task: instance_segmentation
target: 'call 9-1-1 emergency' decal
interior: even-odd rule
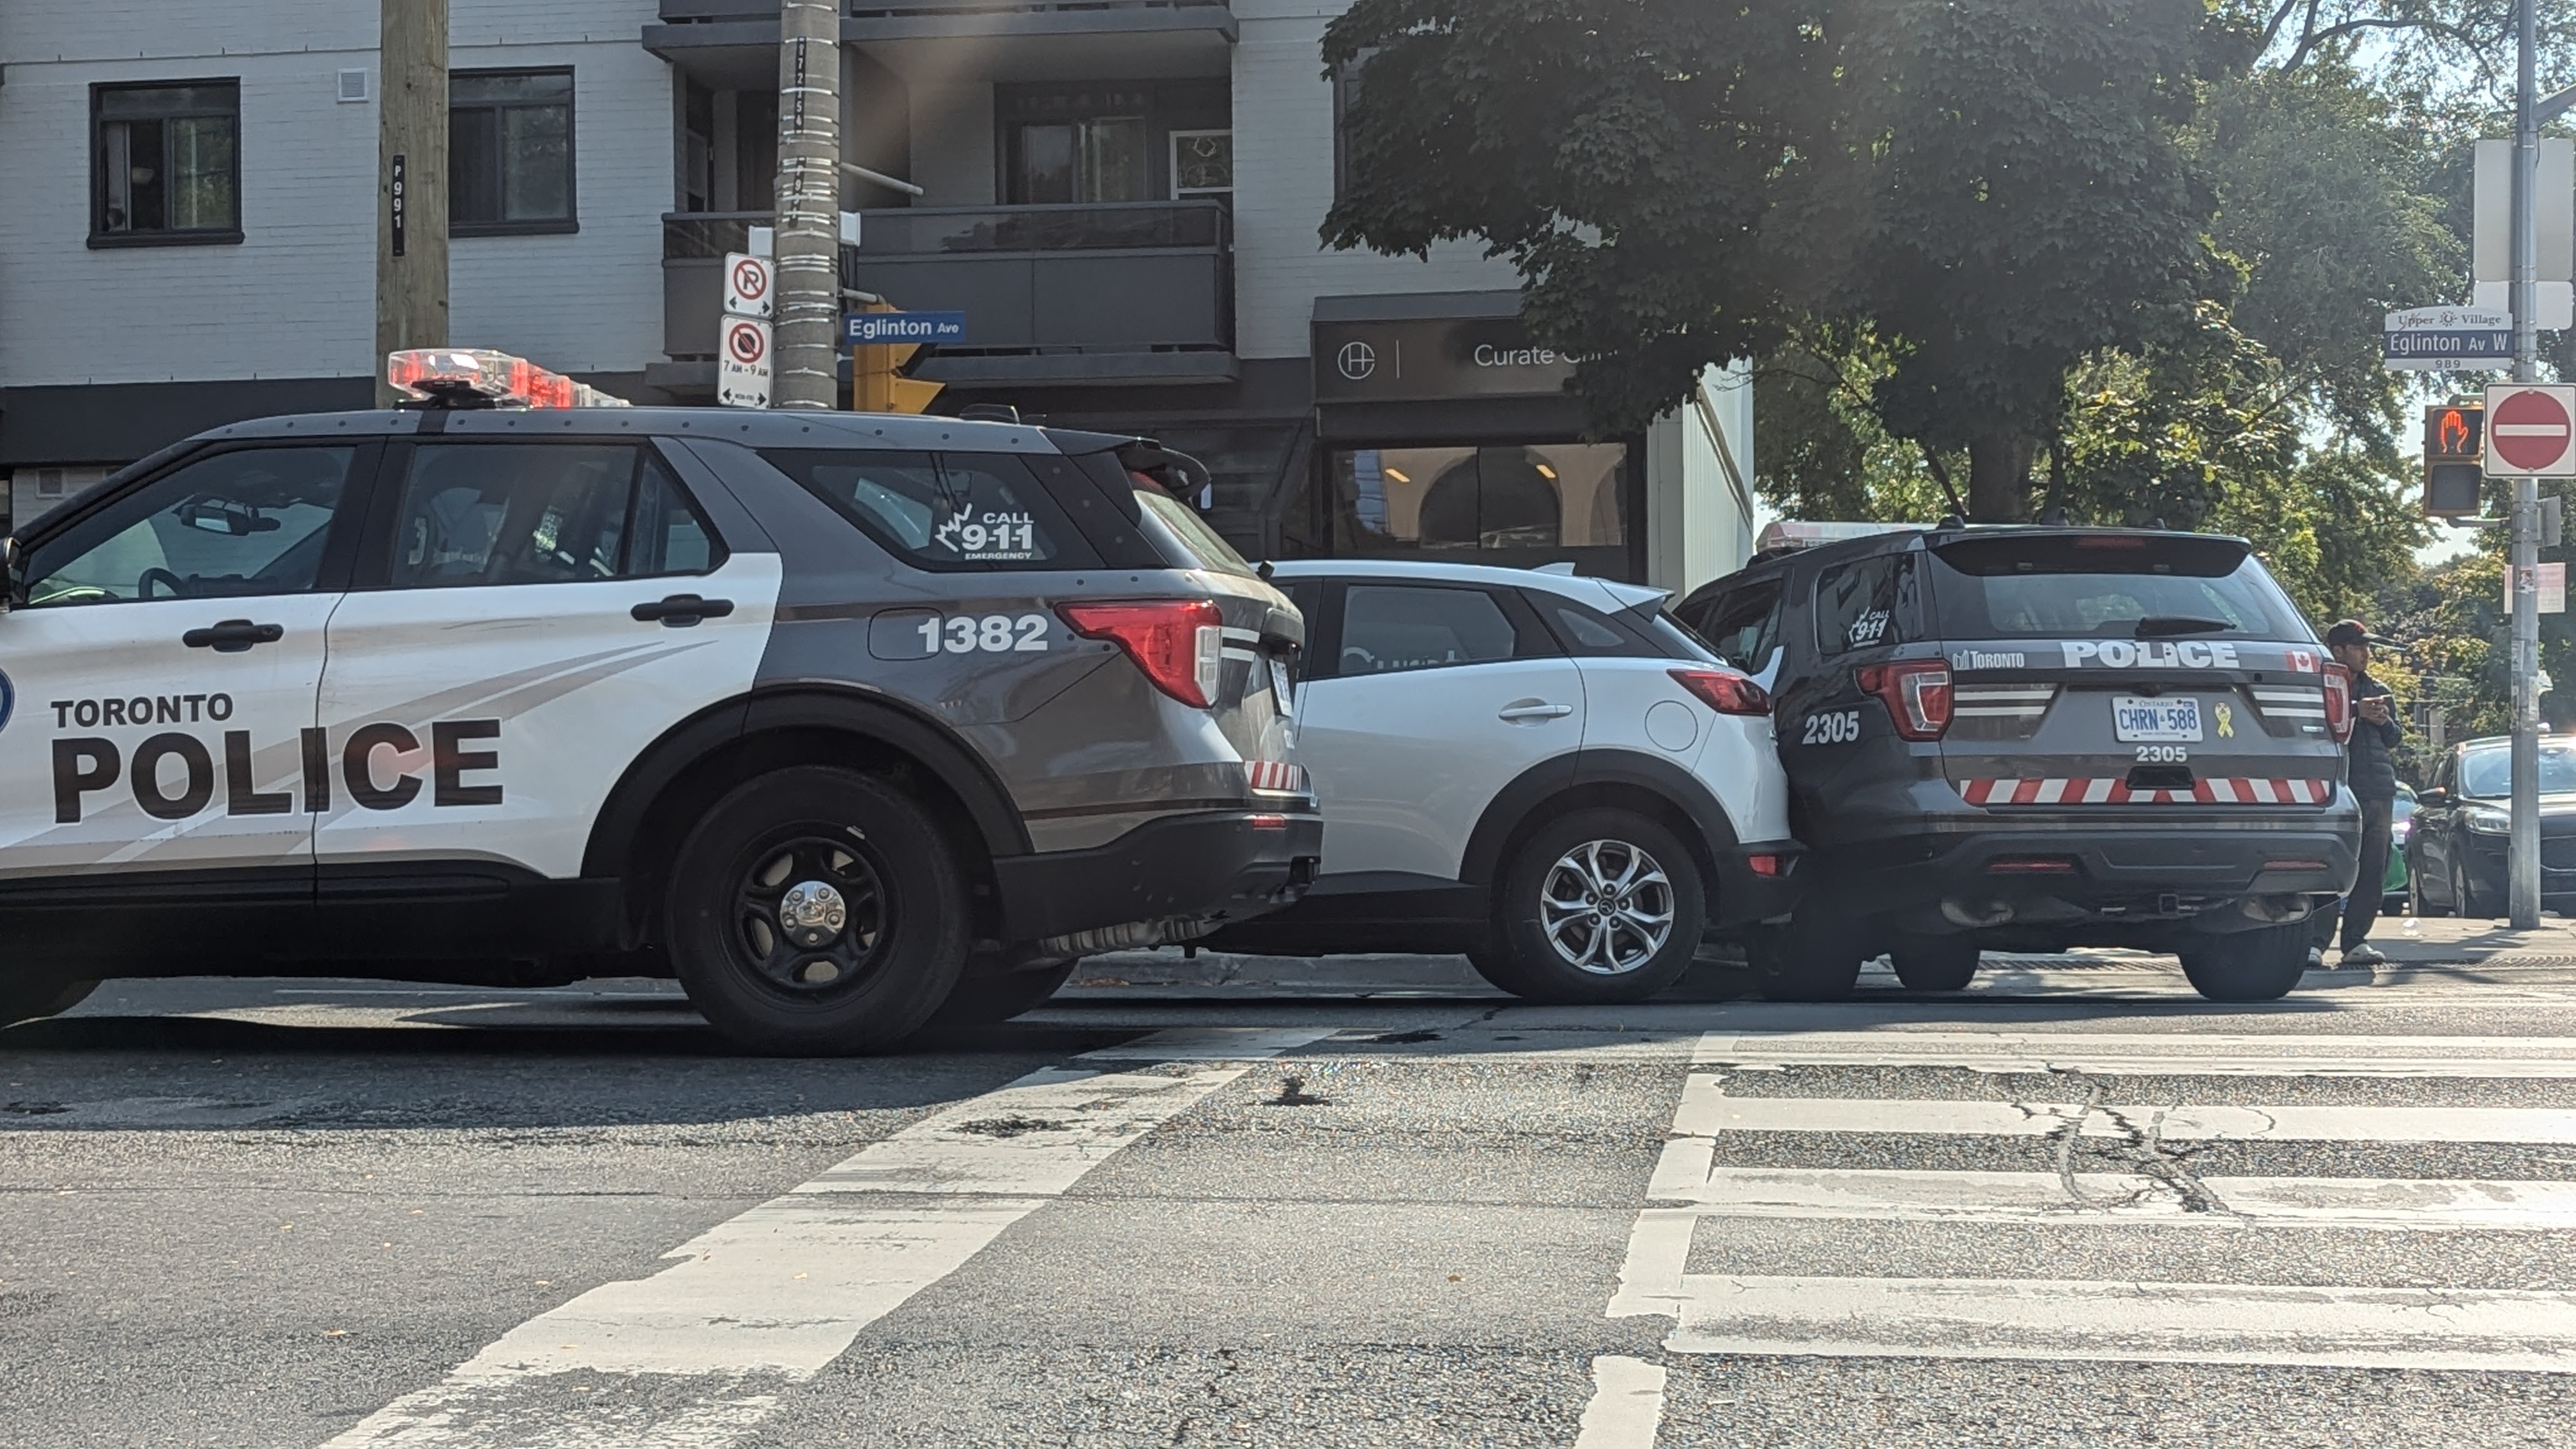
[[[336,782],[360,808],[389,812],[411,804],[427,790],[433,807],[496,806],[503,802],[499,751],[483,746],[501,736],[499,718],[440,720],[430,724],[427,744],[408,726],[384,720],[350,728],[336,752],[322,728],[303,728],[294,742],[301,755],[299,789],[260,790],[254,771],[254,753],[261,743],[247,730],[163,730],[127,747],[101,734],[59,734],[50,745],[56,823],[76,823],[121,781],[147,816],[177,822],[214,809],[229,817],[329,812]],[[234,713],[229,694],[51,701],[58,730],[224,722]]]

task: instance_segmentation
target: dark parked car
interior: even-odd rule
[[[2506,850],[2510,832],[2510,752],[2508,738],[2492,737],[2465,742],[2446,756],[2432,783],[2420,792],[2405,850],[2419,904],[2426,915],[2498,916],[2507,906]],[[2576,740],[2543,740],[2540,751],[2542,903],[2545,909],[2576,909]]]

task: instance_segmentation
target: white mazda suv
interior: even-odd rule
[[[1276,564],[1273,576],[1304,612],[1309,637],[1291,699],[1298,753],[1324,812],[1320,874],[1301,904],[1223,930],[1205,944],[1224,950],[1299,955],[1392,951],[1466,954],[1492,984],[1525,998],[1569,1004],[1640,1001],[1674,982],[1703,941],[1785,916],[1794,901],[1800,847],[1788,837],[1787,793],[1766,692],[1663,612],[1665,591],[1556,572],[1408,561],[1319,560]]]

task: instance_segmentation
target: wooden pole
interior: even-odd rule
[[[448,48],[449,30],[448,0],[381,0],[380,172],[377,200],[376,341],[372,363],[379,405],[389,405],[397,399],[384,377],[386,353],[403,349],[449,345],[448,158],[449,112]]]

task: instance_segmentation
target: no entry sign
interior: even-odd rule
[[[2497,385],[2485,389],[2485,473],[2489,476],[2576,476],[2576,385]]]

